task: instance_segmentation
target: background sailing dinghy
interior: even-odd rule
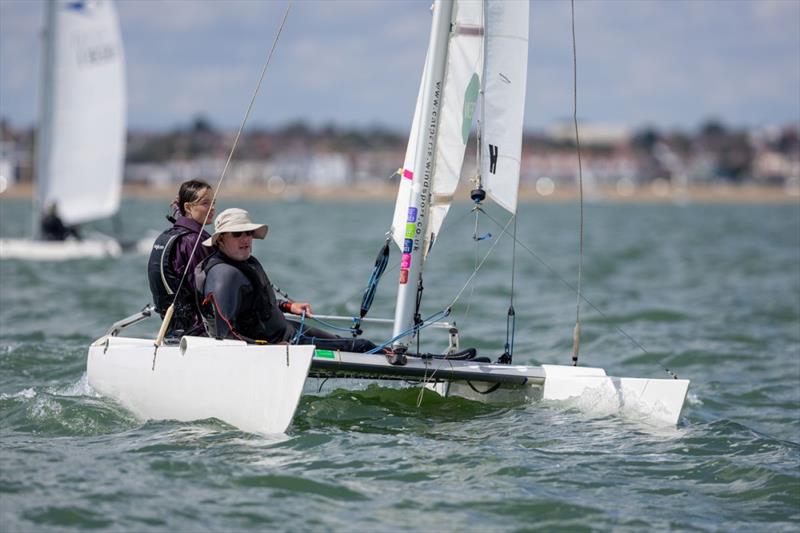
[[[179,346],[154,346],[153,340],[118,337],[119,331],[152,315],[151,307],[119,322],[89,348],[87,371],[89,383],[95,390],[112,397],[144,418],[188,420],[215,417],[248,431],[268,432],[287,429],[306,377],[391,380],[420,383],[443,396],[455,395],[486,402],[561,400],[628,415],[655,425],[676,425],[688,390],[689,380],[609,377],[603,369],[573,366],[512,364],[514,315],[511,304],[504,354],[495,363],[471,350],[459,350],[456,326],[443,322],[463,291],[464,287],[446,309],[422,320],[422,267],[447,212],[459,178],[476,107],[480,110],[479,131],[480,166],[473,197],[478,215],[486,194],[512,215],[502,232],[506,233],[516,213],[527,63],[528,3],[497,0],[444,0],[434,3],[432,30],[390,233],[365,292],[359,317],[316,317],[352,321],[349,331],[358,336],[362,324],[390,320],[366,318],[378,281],[387,264],[391,240],[402,250],[393,336],[382,345],[394,348],[394,356],[318,350],[308,346],[257,346],[235,341],[183,337]],[[448,329],[449,347],[438,355],[411,354],[409,348],[428,326]]]
[[[46,5],[44,37],[44,63],[35,158],[35,191],[33,217],[33,235],[38,236],[42,214],[55,203],[61,221],[70,226],[113,216],[119,211],[126,139],[126,110],[124,53],[118,20],[113,3],[106,0],[83,2],[49,0]],[[117,256],[126,248],[147,249],[146,244],[132,243],[123,245],[112,237],[95,232],[83,236],[82,240],[51,241],[38,239],[0,239],[0,259],[55,260]]]

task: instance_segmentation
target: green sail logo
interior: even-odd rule
[[[474,73],[471,78],[464,95],[463,119],[462,126],[462,139],[464,144],[467,144],[475,110],[480,90],[480,83],[479,76]]]

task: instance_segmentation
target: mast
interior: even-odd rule
[[[431,196],[431,179],[433,175],[436,149],[436,139],[441,112],[442,94],[447,56],[447,49],[453,9],[453,0],[437,0],[433,7],[432,27],[425,67],[425,77],[421,90],[422,99],[418,126],[415,162],[411,177],[412,183],[405,229],[405,235],[392,338],[397,337],[392,348],[401,352],[409,346],[411,334],[400,336],[413,327],[417,308],[417,295],[421,288],[422,267],[426,244],[425,240]]]
[[[42,214],[45,208],[41,195],[44,189],[41,184],[47,164],[47,156],[52,135],[52,127],[54,58],[56,37],[55,33],[56,29],[56,9],[55,0],[48,0],[45,5],[45,22],[41,37],[43,42],[42,53],[42,64],[40,76],[39,97],[39,113],[35,141],[33,182],[34,186],[32,220],[32,234],[34,238],[40,237],[40,223]]]

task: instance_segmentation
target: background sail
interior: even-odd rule
[[[516,211],[518,190],[527,71],[529,2],[509,2],[502,0],[486,0],[486,24],[487,30],[482,117],[481,175],[483,184],[490,197],[501,206],[512,213]]]
[[[479,0],[459,0],[454,3],[453,22],[448,46],[446,71],[441,96],[441,113],[437,135],[433,177],[431,186],[432,196],[425,242],[426,255],[432,240],[438,232],[450,206],[461,172],[467,142],[480,89],[480,77],[483,67],[483,2]],[[402,175],[393,220],[393,239],[402,250],[411,184],[411,180]],[[420,125],[419,110],[422,95],[420,91],[402,173],[409,173],[414,167],[414,158]],[[426,69],[430,58],[426,55]],[[427,73],[423,70],[423,82]]]
[[[126,123],[124,65],[124,55],[118,20],[113,4],[104,0],[89,2],[73,1],[52,3],[48,6],[42,103],[37,150],[37,197],[39,209],[45,209],[55,201],[62,219],[69,225],[112,215],[118,210],[123,172]]]

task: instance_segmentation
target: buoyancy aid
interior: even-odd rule
[[[188,331],[194,324],[194,318],[196,314],[196,307],[193,290],[185,282],[176,300],[175,292],[180,284],[181,275],[173,270],[170,260],[176,243],[184,236],[193,233],[190,229],[179,226],[173,226],[159,235],[154,242],[148,261],[148,281],[156,310],[163,318],[169,306],[175,301],[175,312],[169,328],[170,332],[179,330]]]
[[[223,317],[227,322],[237,324],[235,334],[248,341],[260,340],[272,343],[285,342],[291,340],[295,330],[294,326],[285,319],[271,283],[260,263],[252,256],[245,261],[234,261],[218,251],[198,265],[195,271],[195,279],[198,300],[202,302],[200,306],[201,315],[208,334],[213,337],[220,338],[216,325],[216,310],[212,301],[213,295],[205,296],[205,285],[209,271],[216,266],[223,263],[238,269],[248,280],[252,288],[251,297],[246,301],[241,301],[237,317]],[[226,290],[239,291],[238,287],[230,287]]]

